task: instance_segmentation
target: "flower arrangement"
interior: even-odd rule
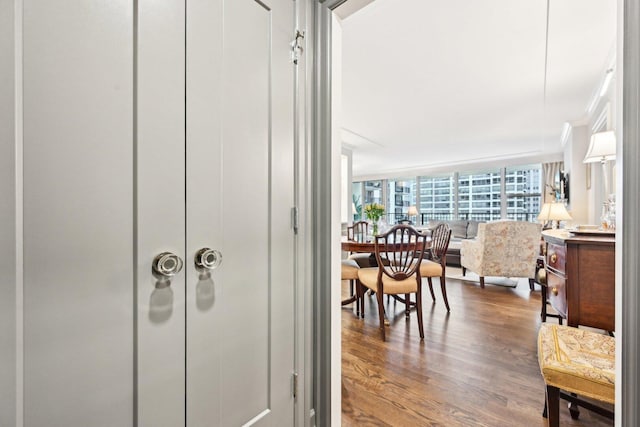
[[[364,211],[366,218],[373,222],[373,234],[376,235],[378,231],[378,221],[381,219],[385,212],[385,208],[382,204],[373,203],[365,206]]]

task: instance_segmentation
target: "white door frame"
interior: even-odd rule
[[[617,0],[618,12],[618,53],[618,77],[624,83],[618,86],[617,100],[620,112],[618,123],[618,152],[623,154],[617,162],[617,183],[622,195],[617,215],[618,232],[616,266],[616,328],[617,332],[616,373],[619,379],[616,383],[616,425],[640,425],[640,411],[636,404],[638,386],[640,382],[640,364],[636,356],[640,348],[639,327],[640,290],[636,284],[640,283],[640,202],[640,173],[638,166],[640,160],[640,5],[632,0]],[[312,113],[309,126],[312,131],[314,153],[313,213],[314,267],[315,348],[313,352],[316,358],[314,366],[315,394],[314,405],[317,425],[328,425],[334,413],[341,411],[340,403],[332,405],[332,394],[340,393],[340,379],[331,374],[341,367],[332,366],[331,325],[331,286],[326,286],[330,281],[332,249],[330,235],[332,229],[340,225],[331,223],[331,84],[331,12],[347,0],[316,0],[314,35],[314,73],[313,92],[308,100]]]
[[[622,70],[622,85],[618,85],[617,93],[618,111],[622,111],[617,120],[618,136],[617,152],[623,154],[617,162],[617,184],[622,190],[622,209],[618,209],[616,222],[622,225],[618,232],[616,266],[616,328],[620,333],[616,340],[616,375],[620,380],[616,382],[616,425],[640,425],[640,410],[637,405],[638,389],[640,382],[640,364],[637,357],[640,346],[639,325],[640,292],[637,285],[640,281],[640,199],[638,195],[640,191],[640,173],[638,167],[640,157],[640,5],[634,0],[618,0],[618,52],[623,52],[618,58],[617,70]]]

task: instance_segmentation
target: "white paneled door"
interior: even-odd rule
[[[280,426],[292,425],[293,417],[292,381],[294,343],[293,242],[291,211],[293,204],[293,68],[288,47],[293,35],[294,2],[287,0],[270,1],[245,0],[195,0],[187,2],[187,264],[192,267],[194,256],[203,249],[217,250],[223,259],[218,268],[208,271],[187,270],[187,424],[191,427],[210,425],[228,426],[250,424]]]
[[[23,154],[24,270],[24,426],[180,426],[293,425],[292,375],[294,370],[294,236],[291,218],[294,182],[294,73],[289,44],[294,35],[294,2],[290,0],[152,0],[68,1],[23,0],[22,39]]]

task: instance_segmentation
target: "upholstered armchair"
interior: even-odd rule
[[[536,262],[540,249],[540,241],[541,225],[529,222],[515,221],[499,221],[479,224],[477,238],[470,240],[463,240],[461,250],[461,263],[464,275],[468,269],[480,276],[480,284],[484,289],[484,277],[488,276],[507,277],[523,277],[532,278],[535,272]]]

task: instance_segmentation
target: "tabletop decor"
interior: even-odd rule
[[[385,208],[382,204],[373,203],[365,206],[364,211],[366,218],[372,222],[373,227],[372,231],[374,236],[378,234],[378,222],[385,213]]]

